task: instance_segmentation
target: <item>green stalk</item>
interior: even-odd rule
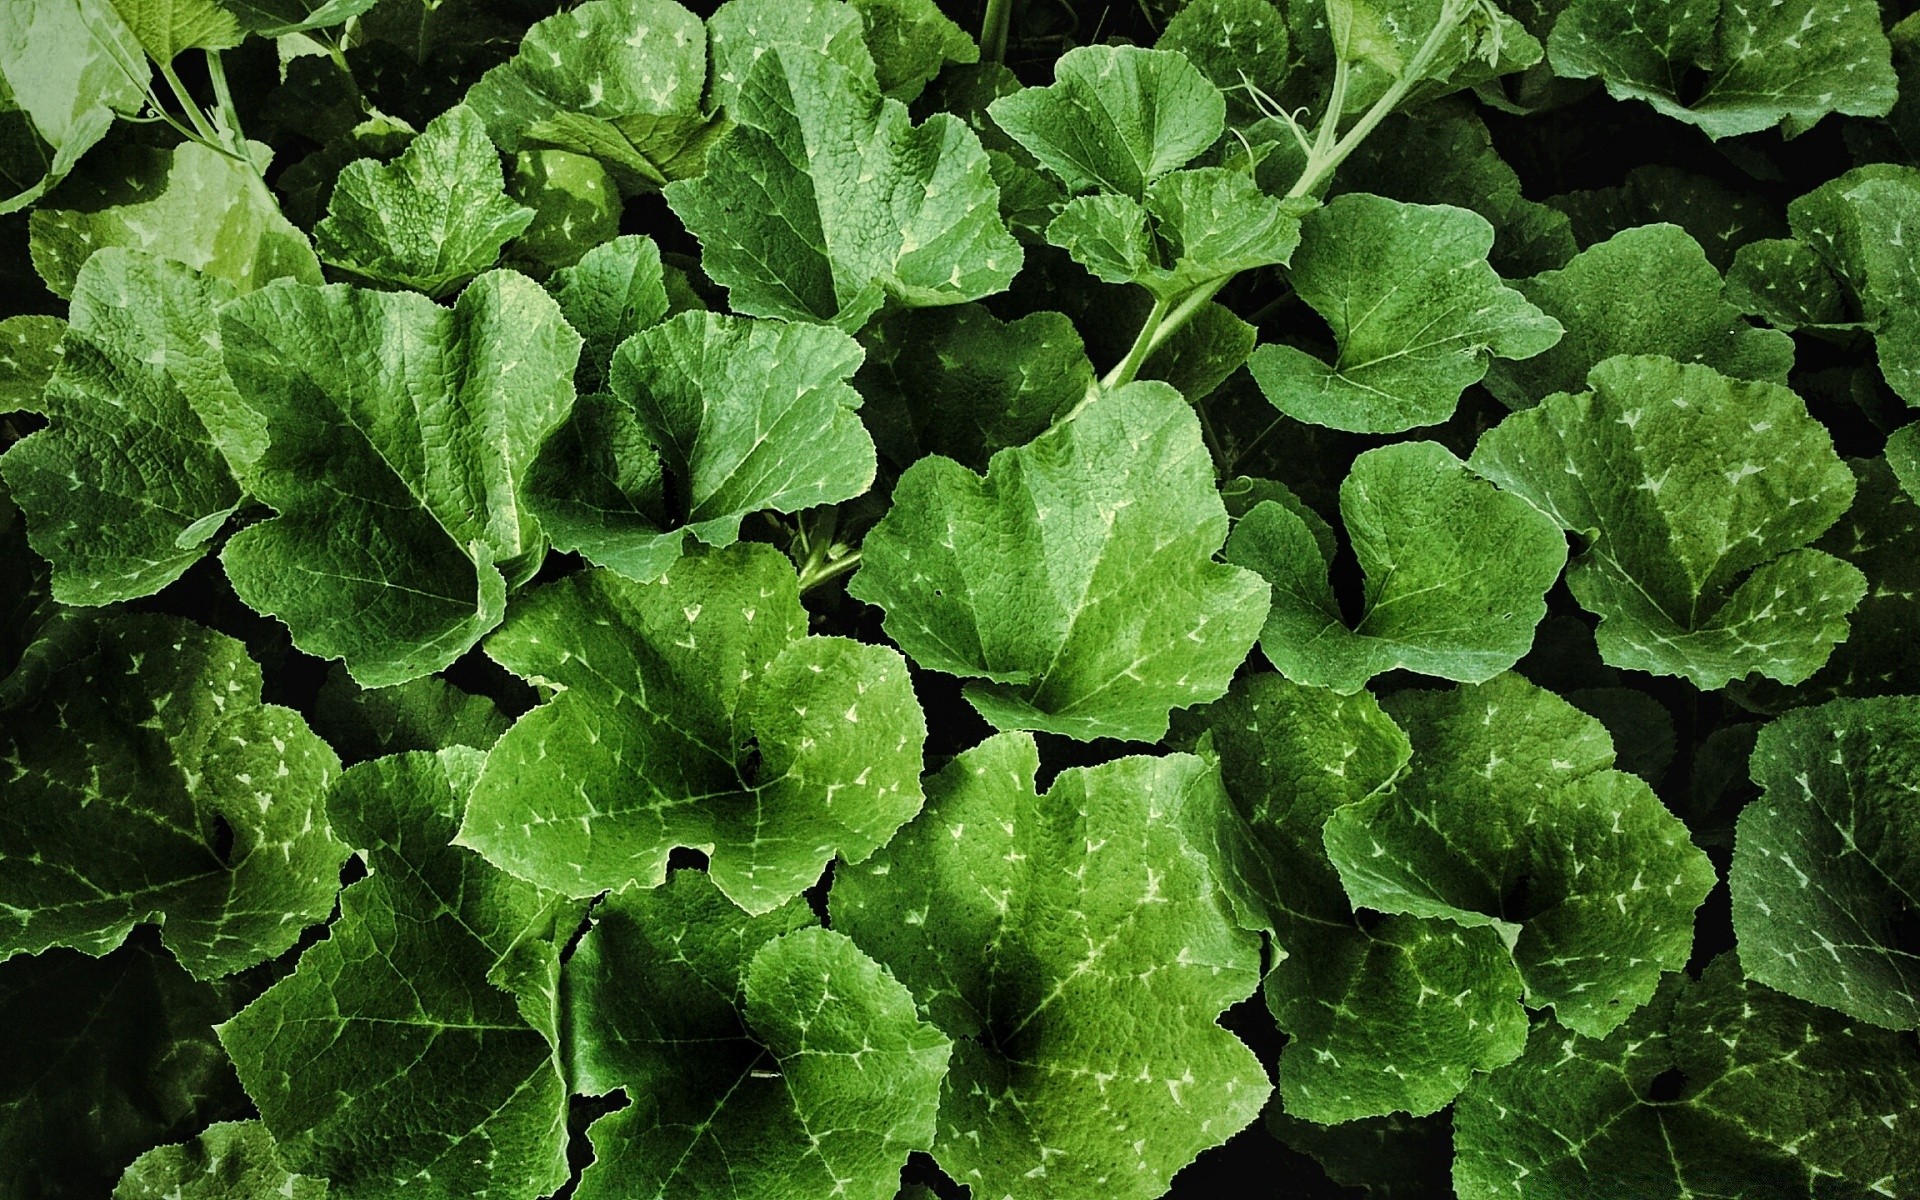
[[[858,548],[854,548],[842,557],[817,564],[810,561],[800,573],[798,588],[800,594],[804,595],[852,571],[860,565],[863,552]]]
[[[233,101],[220,52],[215,50],[204,51],[216,102],[215,121],[226,134],[228,144],[234,153],[244,160],[251,161],[236,107]]]
[[[1011,19],[1011,0],[987,0],[980,39],[980,44],[983,57],[987,62],[1000,63],[1004,61]]]
[[[201,111],[170,63],[158,63],[159,72],[168,85],[181,109],[202,140],[215,145],[223,145],[220,135]]]

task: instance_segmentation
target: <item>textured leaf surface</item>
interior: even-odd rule
[[[1597,636],[1602,655],[1611,665],[1685,677],[1704,689],[1757,672],[1789,684],[1812,676],[1847,633],[1846,619],[1866,587],[1859,570],[1822,552],[1804,548],[1844,513],[1853,499],[1854,479],[1798,396],[1777,384],[1729,379],[1706,367],[1653,357],[1619,357],[1594,368],[1588,394],[1556,396],[1508,419],[1481,439],[1470,465],[1506,489],[1516,492],[1589,543],[1570,569],[1567,583],[1581,604],[1602,617]]]
[[[431,676],[384,688],[361,689],[337,662],[329,671],[312,705],[313,724],[348,764],[407,751],[430,751],[455,745],[486,751],[511,724],[489,697],[466,693],[443,679]]]
[[[107,133],[117,113],[136,113],[144,100],[140,79],[130,78],[123,65],[141,63],[141,45],[104,0],[19,0],[0,11],[0,80],[6,85],[0,99],[0,118],[18,118],[25,127],[8,133],[8,158],[0,167],[0,214],[26,207],[69,173],[82,155]],[[49,60],[60,63],[60,70],[47,70]]]
[[[375,283],[419,290],[438,299],[495,263],[504,245],[527,228],[535,212],[514,202],[505,194],[499,158],[480,118],[465,106],[457,106],[438,117],[390,164],[364,158],[346,166],[333,190],[326,217],[313,230],[319,256],[331,266]]]
[[[513,60],[490,71],[468,93],[466,101],[482,118],[495,143],[506,152],[547,146],[598,158],[631,193],[697,172],[707,143],[720,127],[701,111],[702,92],[707,79],[707,37],[699,19],[674,0],[591,0],[572,9],[543,19],[529,30]]]
[[[630,235],[611,240],[586,252],[575,265],[555,272],[547,284],[568,322],[584,340],[580,369],[583,390],[601,387],[607,378],[615,350],[629,336],[657,323],[667,314],[669,305],[658,247],[650,238]]]
[[[132,1163],[113,1190],[113,1200],[257,1200],[274,1195],[289,1200],[318,1200],[328,1194],[325,1181],[294,1174],[280,1166],[275,1156],[272,1137],[258,1121],[215,1123],[189,1143],[156,1147]]]
[[[138,922],[160,922],[166,947],[198,978],[224,976],[291,948],[303,928],[327,919],[347,850],[329,831],[321,800],[340,767],[334,754],[292,710],[259,703],[262,675],[239,642],[173,617],[111,617],[99,628],[92,653],[54,674],[46,690],[9,712],[0,732],[0,760],[13,770],[0,838],[0,954],[12,955],[66,945],[98,956],[119,945]]]
[[[49,417],[49,427],[21,440],[0,459],[0,472],[27,518],[30,543],[53,565],[53,595],[67,604],[100,605],[152,594],[175,580],[200,558],[243,496],[232,467],[262,453],[265,439],[257,417],[245,411],[221,361],[216,311],[233,296],[230,288],[169,260],[115,248],[91,257],[78,280],[56,369],[39,399],[24,405]]]
[[[1447,206],[1412,205],[1371,195],[1355,194],[1337,198],[1303,220],[1302,242],[1289,276],[1297,293],[1328,321],[1340,351],[1331,364],[1292,346],[1271,344],[1256,351],[1249,365],[1262,390],[1279,410],[1297,419],[1351,431],[1389,433],[1442,422],[1451,416],[1464,389],[1484,377],[1493,358],[1528,358],[1557,343],[1562,327],[1502,282],[1485,260],[1493,243],[1494,227],[1476,213]]]
[[[1107,283],[1139,283],[1157,297],[1170,301],[1184,292],[1256,267],[1285,263],[1300,241],[1300,215],[1312,202],[1284,201],[1266,195],[1248,176],[1222,167],[1176,171],[1149,184],[1144,205],[1120,194],[1104,193],[1080,197],[1068,203],[1048,228],[1046,236]]]
[[[196,982],[164,951],[131,944],[99,960],[63,950],[0,964],[0,1019],[9,1031],[8,1052],[0,1057],[0,1195],[27,1200],[104,1197],[128,1163],[158,1144],[186,1139],[212,1121],[244,1114],[247,1102],[214,1034],[213,1025],[233,1013],[233,986]]]
[[[40,411],[42,393],[59,364],[67,322],[61,318],[44,315],[22,315],[0,320],[0,411]]]
[[[750,913],[768,912],[815,882],[829,857],[863,860],[919,809],[923,718],[898,654],[841,638],[808,638],[792,566],[773,548],[751,544],[686,558],[652,584],[636,584],[605,571],[579,574],[532,592],[485,648],[503,666],[558,693],[522,719],[493,748],[460,838],[512,873],[574,896],[663,882],[670,849],[686,845],[709,855],[714,883]]]
[[[1162,383],[1134,383],[1105,397],[1027,446],[999,452],[984,479],[946,458],[924,458],[900,477],[888,516],[865,537],[863,566],[848,586],[851,594],[886,610],[885,631],[921,666],[972,679],[966,697],[997,727],[1038,729],[1079,738],[1159,739],[1171,710],[1218,698],[1250,648],[1266,611],[1266,589],[1258,575],[1214,562],[1227,522],[1193,410]]]
[[[339,25],[371,9],[378,0],[220,0],[221,4],[232,13],[247,30],[265,37],[276,38],[292,33]]]
[[[220,152],[188,142],[168,152],[101,167],[110,172],[98,199],[73,208],[37,207],[29,219],[33,265],[54,293],[70,297],[82,265],[91,255],[110,246],[122,246],[174,259],[245,292],[284,277],[311,284],[321,282],[319,263],[305,235],[284,217],[253,169]],[[255,142],[249,149],[263,163],[269,151]]]
[[[1697,242],[1677,225],[1661,224],[1628,229],[1582,252],[1565,267],[1515,284],[1527,298],[1565,326],[1567,333],[1559,344],[1527,362],[1499,363],[1489,372],[1488,387],[1510,407],[1524,407],[1555,393],[1580,391],[1593,367],[1616,354],[1660,355],[1682,362],[1704,364],[1728,376],[1785,383],[1794,362],[1794,345],[1784,333],[1751,327],[1722,295],[1722,280]]]
[[[1270,500],[1257,506],[1236,525],[1224,557],[1257,571],[1273,585],[1273,603],[1260,639],[1265,656],[1290,679],[1347,693],[1358,691],[1371,677],[1399,667],[1463,682],[1483,682],[1512,667],[1532,645],[1534,628],[1546,614],[1545,593],[1559,577],[1566,560],[1566,541],[1559,527],[1521,498],[1497,491],[1436,442],[1414,442],[1385,447],[1360,455],[1341,490],[1342,515],[1367,584],[1364,616],[1349,629],[1329,579],[1330,558],[1303,517]]]
[[[1092,1193],[1143,1200],[1160,1195],[1178,1168],[1253,1121],[1270,1089],[1252,1053],[1214,1020],[1257,984],[1258,944],[1225,913],[1204,856],[1181,832],[1196,813],[1224,805],[1214,774],[1193,756],[1137,757],[1062,772],[1043,797],[1034,786],[1039,754],[1030,735],[1006,733],[967,752],[930,780],[928,809],[866,865],[840,869],[831,900],[833,925],[898,974],[936,1025],[955,1039],[952,1066],[941,1099],[934,1158],[977,1196],[1079,1197]]]
[[[1693,914],[1716,879],[1709,861],[1642,779],[1611,769],[1615,751],[1604,726],[1553,694],[1511,675],[1447,692],[1400,691],[1384,704],[1412,740],[1415,767],[1389,794],[1376,794],[1333,813],[1325,827],[1326,847],[1355,905],[1497,929],[1511,948],[1532,1007],[1553,1006],[1557,1021],[1590,1037],[1604,1036],[1652,996],[1662,973],[1683,967],[1692,944]]]
[[[1518,1055],[1527,1034],[1521,980],[1505,945],[1491,928],[1463,928],[1443,920],[1393,915],[1364,928],[1356,921],[1321,835],[1327,818],[1341,807],[1385,790],[1406,770],[1412,751],[1406,736],[1365,691],[1349,697],[1264,674],[1241,679],[1223,700],[1175,720],[1180,742],[1199,741],[1217,758],[1233,812],[1212,822],[1206,842],[1243,925],[1272,933],[1278,958],[1266,982],[1266,1001],[1289,1040],[1280,1053],[1278,1086],[1285,1111],[1301,1119],[1330,1123],[1399,1111],[1430,1113],[1454,1099],[1475,1070],[1491,1070]]]
[[[285,285],[252,293],[221,313],[227,365],[239,390],[267,422],[272,446],[260,464],[254,494],[280,514],[233,536],[222,557],[241,600],[286,622],[297,646],[321,657],[340,657],[364,687],[406,682],[449,664],[501,620],[508,581],[519,583],[537,567],[542,535],[518,494],[537,447],[566,417],[574,400],[571,381],[580,344],[553,301],[533,282],[508,271],[476,279],[450,311],[417,294]]]
[[[1101,190],[1142,199],[1149,183],[1190,162],[1219,138],[1224,129],[1225,101],[1218,90],[1182,54],[1124,46],[1083,46],[1067,52],[1055,64],[1055,83],[1043,88],[1029,88],[994,101],[988,108],[994,121],[1075,192]]]
[[[624,341],[611,364],[611,399],[582,403],[571,425],[542,452],[529,490],[542,523],[557,548],[580,551],[590,560],[641,582],[655,577],[678,557],[688,534],[711,546],[735,543],[743,517],[764,510],[790,512],[849,499],[868,490],[877,467],[872,442],[856,414],[861,398],[845,383],[861,363],[861,348],[850,336],[831,328],[690,311]]]
[[[911,104],[948,63],[970,64],[979,61],[979,49],[964,30],[940,10],[934,0],[850,0],[865,22],[865,41],[875,63],[877,81],[885,97]]]
[[[1895,1029],[1920,1028],[1920,956],[1908,940],[1920,898],[1920,700],[1912,697],[1846,699],[1786,713],[1762,729],[1752,760],[1752,775],[1765,794],[1741,812],[1730,884],[1742,963],[1749,977],[1793,996],[1839,1010],[1852,1018]]]
[[[893,1200],[908,1151],[928,1148],[952,1042],[917,1014],[911,993],[840,934],[817,928],[806,903],[796,900],[756,918],[738,909],[700,872],[681,871],[660,891],[622,893],[597,912],[595,926],[569,964],[574,1060],[590,1093],[625,1087],[633,1103],[592,1126],[595,1160],[580,1182],[582,1198],[703,1196],[729,1198],[843,1195],[868,1200]]]
[[[1790,133],[1806,130],[1826,115],[1881,116],[1893,106],[1897,84],[1878,6],[1861,0],[1724,0],[1675,5],[1664,0],[1570,0],[1547,43],[1556,73],[1573,78],[1600,77],[1615,98],[1643,100],[1665,115],[1693,124],[1716,139],[1782,126]],[[1703,88],[1682,90],[1681,77],[1691,68],[1700,68],[1706,76]]]
[[[1588,1200],[1596,1176],[1644,1200],[1751,1200],[1756,1197],[1898,1196],[1920,1186],[1920,1058],[1897,1035],[1863,1026],[1742,979],[1731,954],[1712,963],[1697,983],[1670,975],[1655,1001],[1602,1041],[1548,1025],[1538,1029],[1522,1059],[1471,1088],[1456,1110],[1454,1184],[1462,1200],[1487,1200],[1522,1195],[1543,1200]]]
[[[184,51],[191,49],[221,50],[238,45],[244,36],[235,17],[215,0],[107,0],[157,64],[167,64]]]
[[[951,114],[937,114],[915,127],[902,104],[880,96],[871,61],[862,55],[853,66],[817,49],[775,44],[754,62],[728,112],[738,125],[710,151],[705,175],[668,186],[668,202],[702,244],[702,264],[740,313],[859,328],[888,298],[905,307],[930,307],[971,301],[1005,288],[1021,265],[1022,253],[1000,220],[998,192],[976,135]]]
[[[410,753],[363,764],[346,771],[328,799],[329,815],[342,836],[363,849],[370,874],[340,894],[341,913],[325,939],[304,952],[297,969],[218,1030],[287,1167],[329,1180],[333,1197],[511,1197],[528,1200],[548,1194],[566,1180],[566,1084],[558,1043],[559,949],[580,914],[578,905],[510,877],[451,842],[481,756],[457,747],[439,754]]]
[[[1225,95],[1230,115],[1238,125],[1262,115],[1244,87],[1248,83],[1267,88],[1285,78],[1290,64],[1291,35],[1282,14],[1270,0],[1192,0],[1169,19],[1154,48],[1180,53]]]

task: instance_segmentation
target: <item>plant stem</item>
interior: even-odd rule
[[[1004,61],[1011,19],[1011,0],[987,0],[980,39],[982,55],[987,62],[1000,63]]]
[[[216,102],[215,121],[226,134],[228,144],[235,154],[251,162],[236,106],[233,101],[220,51],[206,50],[205,56]]]
[[[800,572],[798,589],[802,596],[850,572],[860,565],[863,552],[858,548],[854,548],[840,558],[816,563],[810,560]]]
[[[187,119],[193,126],[200,138],[215,145],[224,145],[219,134],[201,111],[170,63],[159,63],[157,68],[169,87]]]

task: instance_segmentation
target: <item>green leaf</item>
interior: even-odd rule
[[[751,913],[768,912],[815,882],[829,857],[861,862],[919,809],[923,720],[899,654],[841,638],[808,638],[792,566],[769,546],[751,544],[686,558],[651,584],[636,584],[605,571],[582,573],[531,592],[485,649],[514,673],[556,689],[554,698],[520,719],[494,748],[465,819],[460,841],[517,875],[574,896],[662,883],[671,849],[688,846],[709,855],[711,876],[728,897]]]
[[[219,0],[249,32],[276,39],[289,34],[340,25],[374,7],[378,0]]]
[[[919,461],[898,480],[889,514],[865,537],[863,566],[849,583],[849,594],[885,610],[885,631],[922,667],[974,679],[965,696],[998,729],[1041,729],[1084,740],[1107,736],[1152,742],[1165,734],[1169,711],[1218,698],[1251,647],[1266,612],[1266,588],[1254,573],[1213,562],[1228,526],[1194,411],[1163,383],[1135,383],[1113,392],[1028,445],[995,453],[985,478],[937,455]]]
[[[348,764],[408,751],[430,751],[455,745],[486,751],[511,724],[489,697],[466,693],[443,679],[431,676],[380,689],[361,689],[337,663],[330,668],[311,709],[314,726]]]
[[[1136,757],[1061,772],[1043,797],[1034,785],[1039,755],[1031,735],[1008,733],[971,749],[930,780],[927,810],[866,865],[838,868],[831,901],[832,925],[897,973],[935,1024],[956,1040],[932,1154],[949,1174],[981,1196],[1152,1198],[1161,1195],[1179,1167],[1252,1122],[1270,1090],[1253,1053],[1215,1020],[1257,986],[1258,941],[1225,913],[1204,854],[1182,833],[1189,820],[1224,803],[1214,773],[1192,756]]]
[[[1885,456],[1889,466],[1908,497],[1920,501],[1920,425],[1911,425],[1896,431],[1887,439]]]
[[[210,979],[259,963],[289,949],[304,928],[327,919],[347,850],[329,831],[321,800],[340,766],[333,752],[289,709],[259,703],[262,675],[240,642],[175,618],[127,615],[102,622],[77,661],[66,663],[35,696],[12,707],[0,735],[0,758],[14,770],[0,841],[0,957],[66,946],[99,956],[121,944],[136,923],[160,923],[165,944],[193,976]]]
[[[1842,700],[1783,714],[1761,730],[1751,772],[1764,794],[1741,813],[1730,875],[1735,931],[1748,976],[1795,997],[1842,1011],[1854,1019],[1894,1029],[1920,1028],[1920,955],[1906,940],[1920,891],[1920,819],[1912,800],[1920,785],[1920,702],[1909,696]]]
[[[26,411],[41,412],[43,405],[42,394],[61,361],[67,322],[57,317],[42,315],[23,315],[0,320],[0,412]]]
[[[307,949],[295,970],[218,1030],[288,1169],[328,1179],[332,1197],[391,1197],[397,1180],[420,1196],[526,1199],[547,1195],[569,1178],[566,1147],[567,1085],[559,1045],[559,951],[580,916],[580,906],[503,874],[451,841],[480,760],[478,752],[456,747],[436,755],[412,753],[361,764],[344,773],[328,800],[329,816],[342,835],[363,849],[370,875],[340,893],[340,914],[324,940]]]
[[[343,657],[358,683],[370,687],[405,682],[448,665],[500,621],[507,585],[521,583],[537,567],[544,542],[519,493],[537,447],[566,418],[573,401],[571,380],[581,342],[540,287],[512,272],[491,272],[472,283],[449,311],[418,294],[283,284],[242,297],[221,313],[228,368],[241,392],[267,422],[272,446],[260,463],[253,493],[280,515],[235,534],[222,556],[237,593],[249,606],[285,621],[297,646],[321,657]]]
[[[851,7],[859,12],[865,24],[865,41],[874,61],[880,91],[887,97],[910,105],[948,63],[971,64],[979,61],[979,49],[963,29],[946,16],[932,0],[851,0]]]
[[[1717,270],[1728,271],[1739,250],[1751,241],[1782,236],[1788,228],[1775,198],[1750,185],[1730,185],[1715,177],[1661,164],[1648,164],[1632,168],[1618,187],[1563,192],[1546,202],[1567,215],[1582,249],[1603,242],[1632,227],[1663,223],[1677,224],[1694,238]]]
[[[106,135],[117,114],[136,114],[145,102],[144,85],[148,75],[139,42],[104,0],[15,0],[0,10],[0,124],[7,126],[5,160],[0,162],[0,215],[27,207],[66,176],[83,155]]]
[[[1227,545],[1226,560],[1257,571],[1273,585],[1273,605],[1260,638],[1263,653],[1288,679],[1351,694],[1385,671],[1403,668],[1448,679],[1480,683],[1512,667],[1530,649],[1535,628],[1546,613],[1545,596],[1566,563],[1566,540],[1560,528],[1524,500],[1495,489],[1437,443],[1415,441],[1362,453],[1341,490],[1342,516],[1367,581],[1365,614],[1349,629],[1328,577],[1332,562],[1303,518],[1274,502],[1261,503],[1238,523]]]
[[[1554,393],[1579,391],[1596,364],[1618,355],[1661,355],[1680,362],[1704,364],[1727,376],[1785,384],[1794,363],[1794,342],[1781,331],[1754,329],[1722,295],[1722,280],[1697,242],[1679,226],[1665,224],[1631,228],[1579,254],[1562,270],[1547,272],[1515,284],[1522,293],[1568,330],[1560,343],[1529,362],[1497,364],[1488,376],[1488,388],[1511,408],[1524,407]]]
[[[547,284],[569,324],[585,340],[580,368],[582,391],[598,389],[607,379],[615,349],[629,336],[655,324],[667,315],[669,305],[658,246],[649,238],[631,235],[613,239],[586,252],[575,265],[556,271]]]
[[[1226,102],[1216,87],[1179,53],[1126,46],[1084,46],[1066,52],[1055,63],[1055,82],[1047,87],[1026,89],[994,101],[988,108],[994,121],[1075,192],[1102,190],[1144,200],[1148,184],[1193,160],[1222,136]]]
[[[129,1162],[158,1144],[190,1138],[210,1121],[244,1116],[247,1102],[211,1028],[235,1010],[235,986],[196,982],[165,952],[136,943],[98,960],[64,950],[0,964],[0,1019],[8,1033],[8,1053],[0,1056],[0,1194],[12,1200],[91,1200],[106,1195]]]
[[[596,160],[568,150],[524,150],[517,154],[507,181],[507,196],[532,210],[534,215],[526,230],[513,240],[507,251],[510,261],[531,263],[530,269],[544,275],[549,269],[572,267],[585,254],[617,238],[623,206],[611,174]]]
[[[1878,6],[1865,0],[1778,0],[1763,6],[1741,0],[1676,5],[1664,0],[1571,0],[1555,25],[1547,46],[1556,74],[1572,78],[1600,77],[1614,98],[1643,100],[1665,115],[1695,125],[1715,140],[1780,126],[1789,137],[1806,130],[1826,115],[1883,116],[1893,107],[1897,85]],[[1706,74],[1703,89],[1682,88],[1682,76],[1695,67]]]
[[[727,287],[734,310],[756,316],[834,323],[852,331],[890,299],[903,307],[934,307],[973,300],[1004,289],[1021,266],[1022,253],[999,218],[999,197],[977,136],[951,114],[936,114],[915,128],[902,104],[880,96],[870,61],[852,67],[812,48],[776,44],[755,60],[728,112],[738,124],[709,153],[706,175],[667,186],[668,204],[702,244],[702,266],[715,282]]]
[[[1741,247],[1726,277],[1725,299],[1744,313],[1758,317],[1776,329],[1786,331],[1802,329],[1846,329],[1859,326],[1843,286],[1814,248],[1792,238],[1760,240]]]
[[[1211,301],[1199,307],[1187,321],[1150,353],[1140,369],[1139,379],[1158,379],[1170,384],[1193,404],[1208,398],[1246,364],[1258,340],[1258,329],[1222,305]]]
[[[234,16],[214,0],[107,0],[155,62],[165,67],[181,53],[189,49],[220,50],[238,46],[245,36]]]
[[[1662,973],[1684,967],[1692,942],[1694,912],[1717,879],[1713,867],[1643,780],[1614,769],[1614,745],[1601,723],[1516,675],[1448,691],[1405,691],[1388,696],[1385,707],[1412,739],[1415,767],[1390,793],[1379,793],[1333,812],[1325,827],[1326,849],[1355,905],[1495,929],[1511,949],[1532,1007],[1553,1006],[1558,1022],[1588,1037],[1605,1036],[1652,996]]]
[[[628,338],[613,358],[610,399],[582,404],[572,424],[541,455],[529,484],[529,498],[557,548],[581,551],[589,560],[644,583],[676,560],[688,534],[709,545],[726,546],[738,540],[742,518],[757,511],[791,512],[850,499],[871,487],[877,466],[872,442],[855,413],[861,399],[845,382],[860,365],[861,349],[851,337],[833,329],[689,311]]]
[[[1167,22],[1154,48],[1181,54],[1225,95],[1229,115],[1235,125],[1245,125],[1263,116],[1248,85],[1276,93],[1287,77],[1291,66],[1291,39],[1284,19],[1270,0],[1193,0],[1179,9]]]
[[[1867,179],[1846,193],[1845,200],[1860,224],[1858,246],[1860,271],[1853,281],[1860,294],[1864,317],[1873,326],[1879,363],[1890,387],[1911,405],[1920,406],[1920,314],[1920,264],[1916,264],[1907,240],[1920,235],[1920,174],[1906,173],[1897,178]]]
[[[313,230],[321,260],[342,271],[378,284],[417,289],[439,299],[496,262],[503,246],[531,224],[535,211],[515,203],[505,195],[499,158],[478,115],[458,105],[436,119],[390,164],[366,158],[347,165],[332,193],[327,216]]]
[[[1266,195],[1248,176],[1220,167],[1171,172],[1149,184],[1144,206],[1124,196],[1105,192],[1071,200],[1047,229],[1047,237],[1107,283],[1139,283],[1159,299],[1171,301],[1189,291],[1256,267],[1286,263],[1300,240],[1300,215],[1314,205],[1312,201],[1282,201]]]
[[[1518,1055],[1527,1034],[1521,980],[1506,946],[1492,928],[1462,928],[1444,920],[1392,915],[1363,929],[1349,904],[1321,837],[1325,820],[1339,808],[1385,790],[1405,771],[1412,751],[1406,736],[1365,691],[1346,697],[1262,673],[1240,679],[1224,700],[1176,719],[1178,738],[1216,756],[1233,811],[1214,820],[1204,840],[1243,925],[1272,934],[1278,959],[1266,982],[1266,1001],[1289,1039],[1280,1054],[1278,1087],[1285,1111],[1303,1119],[1331,1123],[1399,1111],[1431,1113],[1453,1100],[1476,1070],[1491,1070]]]
[[[1602,1041],[1548,1025],[1537,1031],[1521,1060],[1472,1087],[1456,1109],[1454,1183],[1461,1200],[1492,1200],[1520,1195],[1541,1200],[1589,1200],[1597,1176],[1640,1200],[1749,1200],[1764,1196],[1896,1196],[1920,1187],[1920,1063],[1909,1039],[1858,1024],[1740,978],[1738,963],[1728,954],[1710,965],[1697,983],[1670,975],[1656,1000]]]
[[[1568,584],[1579,603],[1601,617],[1597,638],[1603,659],[1613,666],[1686,677],[1698,688],[1713,689],[1755,671],[1790,685],[1812,676],[1847,633],[1846,620],[1866,586],[1857,568],[1807,546],[1845,512],[1853,499],[1854,479],[1798,396],[1778,384],[1729,379],[1704,366],[1651,357],[1617,357],[1593,368],[1590,393],[1551,396],[1538,407],[1514,414],[1482,438],[1470,461],[1475,470],[1525,498],[1588,543],[1568,572]]]
[[[113,1190],[113,1200],[257,1200],[274,1195],[289,1200],[322,1200],[328,1190],[325,1181],[295,1174],[278,1165],[272,1138],[257,1120],[213,1124],[189,1144],[160,1146],[144,1154],[128,1167]]]
[[[876,65],[866,43],[867,27],[855,5],[834,0],[729,0],[717,8],[707,27],[712,59],[710,102],[729,110],[736,108],[754,65],[772,48],[790,48],[820,55],[877,85]]]
[[[598,159],[630,194],[698,173],[706,148],[725,124],[701,111],[702,92],[707,78],[707,37],[699,19],[674,0],[590,0],[533,25],[512,61],[492,69],[468,91],[465,103],[480,115],[495,143],[507,153],[540,148],[563,149]]]
[[[234,473],[265,450],[264,428],[242,404],[222,364],[216,311],[233,296],[230,288],[167,259],[111,247],[89,259],[77,281],[58,367],[33,409],[49,417],[49,426],[17,442],[0,460],[0,472],[25,515],[32,546],[53,564],[53,596],[64,604],[99,605],[153,594],[171,583],[208,552],[212,540],[243,497]]]
[[[170,151],[116,166],[117,176],[99,189],[100,203],[91,200],[76,208],[36,208],[29,219],[34,266],[54,293],[69,298],[87,257],[111,246],[122,246],[173,259],[246,293],[282,277],[313,284],[321,281],[319,263],[305,235],[285,219],[253,168],[211,148],[187,142]],[[263,163],[268,151],[253,142],[249,146]]]
[[[1004,323],[978,303],[935,309],[905,310],[886,316],[863,332],[867,355],[854,384],[865,400],[861,413],[881,452],[902,468],[931,453],[949,457],[977,471],[985,469],[993,453],[1034,440],[1085,396],[1095,377],[1079,333],[1070,318],[1058,312],[1037,312]]]
[[[596,1095],[624,1086],[632,1103],[593,1125],[594,1163],[581,1178],[581,1198],[698,1196],[734,1199],[825,1195],[892,1200],[909,1150],[927,1150],[952,1042],[918,1016],[909,991],[841,934],[817,928],[804,901],[752,918],[729,902],[700,871],[680,871],[661,891],[621,893],[597,911],[595,925],[568,966],[573,1050],[582,1088]]]
[[[1464,389],[1482,379],[1494,358],[1527,358],[1549,349],[1561,338],[1561,325],[1504,284],[1485,260],[1494,238],[1494,228],[1476,213],[1448,206],[1413,205],[1369,195],[1350,193],[1302,220],[1302,242],[1289,276],[1298,295],[1327,320],[1340,350],[1332,364],[1295,347],[1273,343],[1256,350],[1248,367],[1274,407],[1297,419],[1356,432],[1390,433],[1443,422],[1451,416]]]

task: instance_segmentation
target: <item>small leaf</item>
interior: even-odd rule
[[[278,1164],[272,1137],[258,1121],[221,1122],[208,1127],[191,1143],[158,1147],[146,1153],[129,1166],[114,1189],[112,1200],[255,1200],[273,1195],[288,1200],[323,1200],[328,1190],[325,1181],[291,1173]]]
[[[948,63],[971,64],[979,61],[979,49],[963,29],[944,14],[932,0],[850,0],[865,22],[865,41],[875,63],[877,81],[884,96],[910,105]]]
[[[631,235],[612,239],[587,251],[575,265],[556,271],[547,284],[569,324],[585,341],[580,367],[582,391],[595,390],[606,381],[615,350],[627,337],[655,324],[667,315],[669,308],[658,246],[649,238]]]

